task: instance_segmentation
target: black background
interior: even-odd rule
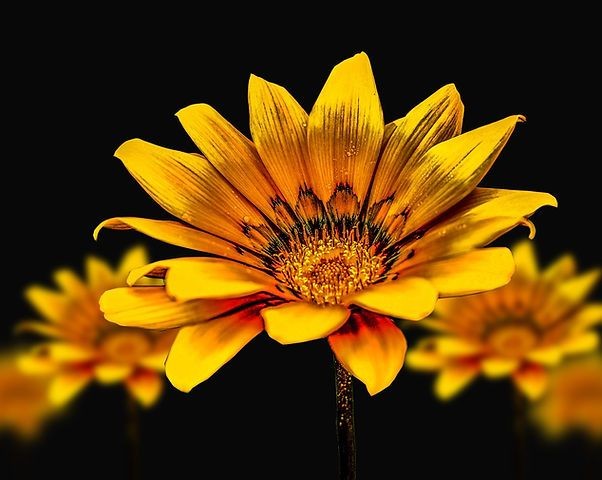
[[[248,135],[246,88],[250,72],[282,85],[309,111],[333,65],[363,49],[370,57],[387,121],[394,120],[445,83],[455,82],[466,106],[465,131],[517,112],[527,116],[484,181],[483,186],[549,191],[558,197],[560,209],[547,208],[534,215],[542,264],[571,249],[584,268],[599,264],[599,131],[596,63],[593,36],[582,11],[575,18],[562,11],[527,19],[520,12],[500,29],[493,29],[487,16],[464,27],[451,22],[437,27],[427,18],[404,16],[393,27],[371,22],[372,30],[365,31],[363,12],[329,23],[307,22],[302,28],[283,21],[237,27],[224,16],[197,16],[183,10],[177,20],[165,17],[126,19],[116,10],[105,17],[69,12],[80,19],[72,22],[58,12],[36,12],[14,19],[22,30],[7,43],[3,116],[9,126],[3,134],[3,180],[4,310],[0,330],[1,341],[7,345],[14,322],[33,313],[22,298],[23,288],[31,282],[49,282],[52,270],[60,266],[81,267],[85,253],[96,253],[115,262],[129,245],[146,242],[155,260],[183,253],[134,233],[104,231],[98,243],[92,240],[92,229],[102,220],[119,214],[167,219],[167,215],[145,194],[112,154],[123,141],[136,136],[174,149],[195,150],[173,114],[191,103],[208,102]],[[157,408],[142,413],[142,478],[336,478],[332,357],[325,340],[283,348],[262,334],[210,379],[187,395],[168,387]],[[403,370],[390,388],[371,398],[361,383],[356,383],[356,417],[359,478],[514,478],[511,390],[507,382],[478,381],[451,403],[441,404],[431,396],[432,377]],[[0,439],[2,473],[16,468],[16,477],[127,478],[127,449],[124,432],[125,396],[120,387],[86,389],[64,416],[49,427],[39,444],[23,448],[5,436]],[[549,445],[531,430],[528,439],[528,478],[583,478],[587,462],[580,439]],[[527,236],[527,229],[518,229],[496,243],[505,244]],[[415,329],[407,334],[411,341],[420,335]],[[218,28],[213,33],[203,30],[209,23]]]

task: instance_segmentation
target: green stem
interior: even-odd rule
[[[354,409],[353,386],[352,377],[336,358],[334,358],[335,378],[336,410],[336,418],[338,449],[339,471],[339,480],[356,480],[356,451],[354,417]]]
[[[514,412],[513,426],[514,428],[514,448],[515,470],[515,480],[524,480],[526,477],[526,449],[527,445],[526,440],[526,419],[527,399],[516,387],[513,388],[514,394],[513,402]]]
[[[128,450],[128,471],[130,480],[139,480],[141,477],[140,460],[141,462],[140,441],[140,416],[139,407],[135,399],[131,394],[127,394],[127,403],[126,438]]]

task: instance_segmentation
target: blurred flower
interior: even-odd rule
[[[496,290],[463,298],[439,300],[434,318],[424,321],[423,325],[440,332],[440,334],[423,340],[417,347],[408,353],[408,366],[420,370],[440,371],[435,383],[436,394],[443,399],[452,397],[481,373],[490,378],[511,376],[517,388],[532,399],[538,398],[545,390],[548,380],[548,368],[557,366],[568,355],[594,350],[598,343],[598,335],[591,327],[602,320],[602,305],[598,303],[584,303],[585,298],[595,286],[600,276],[600,268],[577,275],[575,260],[571,255],[566,254],[540,273],[532,243],[525,241],[516,245],[513,251],[517,267],[516,273],[508,285]]]
[[[60,290],[53,290],[40,286],[31,286],[26,291],[26,297],[45,320],[23,322],[18,329],[43,335],[51,339],[39,345],[21,359],[21,367],[28,373],[51,374],[54,378],[50,387],[49,395],[52,403],[60,405],[68,401],[94,379],[103,384],[123,383],[130,393],[144,406],[150,406],[156,402],[162,390],[163,382],[158,372],[163,372],[165,359],[174,337],[172,333],[151,332],[140,329],[123,328],[104,320],[98,304],[101,294],[108,289],[124,285],[129,271],[148,262],[146,250],[140,246],[127,252],[117,270],[113,271],[102,259],[91,256],[86,261],[87,284],[68,268],[56,271],[53,277]]]
[[[549,389],[541,401],[534,405],[533,418],[542,429],[553,437],[575,430],[584,432],[597,439],[602,439],[602,359],[600,355],[582,358],[574,361],[557,369],[551,377]]]
[[[28,375],[21,370],[18,365],[19,352],[1,352],[0,357],[0,431],[7,429],[27,439],[35,437],[39,432],[42,426],[55,410],[48,397],[48,392],[50,381],[48,377]]]
[[[121,325],[149,328],[181,328],[166,363],[167,376],[176,387],[186,392],[209,377],[261,331],[284,345],[327,337],[336,358],[374,394],[386,388],[396,377],[405,357],[406,341],[391,317],[418,320],[432,312],[438,295],[451,296],[491,289],[507,283],[515,268],[509,250],[502,248],[478,249],[519,224],[532,225],[526,218],[543,205],[557,205],[551,194],[476,188],[523,117],[515,115],[460,135],[464,108],[454,85],[444,86],[397,121],[385,125],[369,59],[363,52],[334,67],[309,116],[285,89],[252,75],[249,84],[250,128],[254,144],[207,104],[187,106],[176,115],[203,155],[175,151],[135,139],[124,143],[115,154],[153,199],[182,222],[126,217],[109,219],[96,228],[135,229],[157,239],[201,252],[205,256],[162,260],[132,272],[129,280],[132,285],[146,275],[165,278],[165,287],[116,289],[104,295],[100,303],[107,319]]]

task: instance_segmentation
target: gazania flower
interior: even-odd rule
[[[161,393],[163,384],[160,374],[164,368],[164,362],[173,338],[172,333],[160,333],[139,329],[122,328],[104,319],[98,304],[101,294],[108,289],[124,285],[129,271],[148,262],[145,248],[137,247],[127,252],[117,270],[113,271],[104,261],[92,256],[86,260],[87,285],[73,271],[66,269],[55,271],[54,278],[60,289],[56,291],[42,286],[33,286],[27,289],[26,295],[30,302],[45,319],[44,321],[29,321],[21,324],[19,329],[38,333],[50,339],[35,347],[32,352],[21,359],[21,368],[30,373],[50,374],[54,377],[49,392],[50,401],[62,406],[94,379],[103,384],[123,383],[130,393],[144,406],[150,406],[155,403]]]
[[[555,198],[543,193],[476,188],[523,117],[515,115],[461,135],[463,106],[453,84],[440,89],[399,120],[385,124],[368,56],[360,53],[334,67],[309,116],[285,89],[252,75],[249,84],[251,142],[207,104],[191,105],[176,114],[201,153],[182,153],[136,139],[124,143],[115,154],[153,199],[181,221],[166,221],[127,217],[108,219],[97,228],[135,229],[162,241],[201,252],[195,256],[161,261],[133,271],[128,281],[133,285],[146,275],[164,278],[166,287],[127,287],[106,293],[100,303],[107,319],[118,324],[152,329],[181,328],[166,363],[166,374],[176,387],[186,392],[210,376],[262,330],[283,345],[326,337],[338,360],[374,394],[389,386],[401,368],[406,350],[405,338],[391,318],[418,320],[430,314],[439,295],[446,296],[477,292],[506,284],[514,269],[510,252],[504,248],[477,249],[519,224],[528,224],[526,218],[543,205],[555,205]]]
[[[596,439],[602,439],[602,358],[599,354],[579,359],[557,369],[551,377],[549,389],[541,401],[534,405],[533,417],[539,426],[553,438],[574,431],[581,431]]]
[[[0,431],[9,430],[24,438],[29,439],[36,436],[45,422],[53,413],[55,409],[48,398],[48,391],[50,382],[48,377],[27,375],[18,367],[19,352],[5,352],[0,355]]]
[[[443,399],[452,397],[481,373],[490,378],[511,377],[516,387],[531,399],[537,399],[546,389],[549,368],[557,366],[567,355],[594,350],[598,343],[598,335],[591,327],[602,319],[602,309],[599,304],[582,302],[600,278],[600,270],[596,269],[577,275],[574,258],[570,255],[563,256],[546,269],[540,272],[532,245],[526,241],[520,243],[513,249],[517,270],[510,283],[500,289],[468,297],[441,300],[437,306],[435,319],[424,321],[423,325],[439,331],[438,335],[423,340],[419,346],[408,354],[408,364],[412,368],[439,372],[435,385],[436,394]]]

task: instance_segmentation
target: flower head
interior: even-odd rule
[[[557,437],[573,431],[581,431],[596,439],[602,439],[602,358],[599,354],[578,359],[558,368],[551,376],[549,388],[542,400],[534,405],[533,412],[533,418],[542,429],[552,437]]]
[[[574,258],[570,255],[563,256],[540,273],[532,243],[525,241],[517,244],[513,250],[517,269],[510,283],[499,289],[467,297],[441,300],[437,306],[435,319],[424,321],[423,325],[439,331],[438,335],[424,339],[420,345],[408,353],[408,364],[413,369],[439,371],[435,384],[436,394],[443,399],[452,397],[481,373],[490,378],[511,377],[517,387],[531,399],[536,399],[544,392],[548,382],[548,368],[557,366],[568,355],[590,351],[596,348],[599,339],[592,327],[602,320],[602,305],[595,303],[584,303],[585,298],[596,284],[600,276],[599,268],[577,275]]]
[[[130,284],[147,275],[165,278],[165,287],[119,289],[107,293],[100,302],[107,319],[118,324],[148,328],[181,328],[166,364],[166,374],[177,388],[187,391],[206,379],[263,329],[276,341],[287,344],[327,337],[338,360],[374,394],[391,384],[403,364],[406,340],[391,318],[418,320],[430,314],[439,295],[465,294],[497,287],[508,282],[514,268],[509,250],[502,248],[477,249],[519,224],[530,224],[526,218],[543,205],[555,205],[555,198],[545,193],[476,188],[523,117],[515,115],[460,135],[464,108],[453,84],[440,89],[400,119],[386,125],[367,55],[361,53],[335,66],[309,115],[284,88],[252,75],[249,81],[249,97],[251,142],[207,104],[191,105],[176,114],[202,154],[179,152],[134,139],[123,144],[115,154],[153,199],[181,221],[165,221],[128,217],[108,219],[97,228],[134,229],[160,240],[201,252],[201,256],[160,261],[131,273]]]
[[[26,372],[51,375],[53,379],[49,392],[50,401],[60,406],[68,401],[94,379],[103,384],[123,383],[130,393],[144,406],[150,406],[155,403],[161,393],[163,384],[159,372],[163,372],[165,359],[174,336],[171,332],[163,333],[139,329],[123,328],[105,320],[99,307],[99,298],[105,290],[124,285],[129,271],[148,262],[145,248],[137,247],[127,252],[118,268],[114,271],[101,259],[91,256],[86,259],[87,285],[70,269],[57,270],[53,276],[60,290],[54,290],[41,286],[31,286],[26,291],[27,298],[45,320],[22,322],[19,330],[32,331],[50,339],[34,347],[30,354],[24,356],[19,363]]]
[[[50,381],[48,377],[28,375],[21,370],[18,364],[20,352],[5,352],[0,355],[0,431],[5,429],[13,432],[26,439],[34,438],[39,432],[44,423],[56,410],[49,400],[48,393]]]

